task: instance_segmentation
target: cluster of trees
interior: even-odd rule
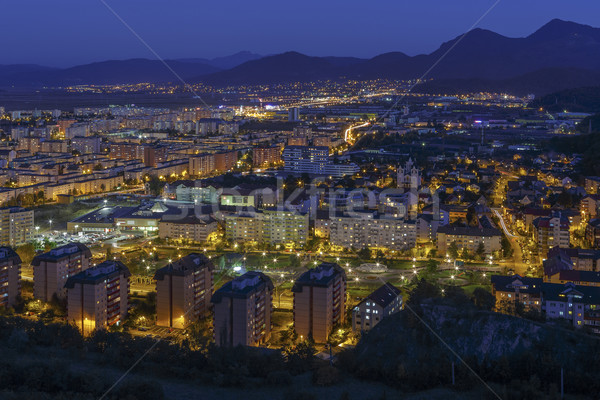
[[[4,393],[0,391],[0,398],[4,394],[18,393],[25,389],[34,392],[39,391],[60,398],[98,398],[113,382],[104,378],[113,374],[89,374],[88,369],[108,367],[124,371],[144,355],[150,347],[155,346],[136,367],[136,375],[152,378],[183,380],[226,387],[237,387],[263,385],[290,385],[294,376],[314,370],[315,347],[310,343],[305,342],[279,350],[269,350],[243,347],[225,348],[215,346],[205,334],[206,330],[200,325],[188,328],[188,337],[178,343],[163,340],[156,344],[153,338],[135,338],[121,332],[99,331],[89,337],[83,338],[76,327],[66,324],[33,321],[3,314],[0,318],[0,348],[3,358],[0,362],[0,377],[3,381]],[[147,386],[153,389],[150,395],[145,389],[136,394],[132,389],[137,383],[125,380],[108,399],[164,399],[162,389],[158,383]],[[50,367],[58,360],[66,365],[77,363],[77,369]],[[95,381],[89,382],[90,375],[96,376]],[[51,362],[47,354],[55,354]],[[42,398],[36,394],[31,398]]]

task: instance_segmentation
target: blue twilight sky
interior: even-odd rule
[[[387,51],[401,51],[411,55],[433,52],[441,43],[464,33],[496,0],[291,0],[161,0],[105,0],[162,58],[211,57],[228,55],[244,49],[264,55],[293,50],[312,55],[328,55],[370,57]],[[66,66],[109,59],[156,58],[99,0],[2,0],[0,4],[0,64],[36,63],[54,66]],[[554,17],[600,27],[600,0],[503,0],[478,25],[510,37],[527,36]]]

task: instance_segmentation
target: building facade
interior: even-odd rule
[[[355,212],[349,215],[337,216],[330,216],[329,223],[329,232],[331,244],[345,248],[363,248],[365,247],[398,250],[409,249],[415,247],[417,235],[416,225],[415,221],[408,221],[404,219],[382,217],[376,213],[370,212]]]
[[[161,239],[167,239],[165,238],[190,241],[200,243],[206,242],[209,236],[218,229],[218,222],[212,218],[199,218],[194,216],[190,216],[185,218],[176,220],[163,218],[159,223],[158,228],[158,234]]]
[[[47,302],[51,300],[55,293],[59,299],[66,298],[66,291],[65,284],[68,278],[81,272],[89,268],[92,254],[88,247],[80,243],[71,243],[66,245],[55,248],[46,253],[35,256],[31,263],[33,267],[34,281],[34,298]]]
[[[14,305],[21,292],[21,285],[20,281],[21,275],[21,260],[18,254],[10,247],[0,247],[0,306],[6,308]]]
[[[484,254],[490,254],[501,249],[501,240],[502,234],[497,228],[460,227],[447,225],[448,226],[439,227],[437,231],[437,246],[438,254],[446,254],[452,243],[456,243],[458,250],[466,249],[473,254],[478,250],[480,243],[483,244]]]
[[[67,303],[68,321],[75,324],[79,328],[83,335],[89,335],[96,330],[104,329],[112,325],[121,323],[127,315],[129,302],[129,278],[131,274],[127,267],[122,262],[108,260],[68,278],[65,286],[67,290]]]
[[[559,247],[568,248],[570,244],[570,224],[568,219],[559,212],[551,215],[552,216],[536,218],[533,222],[533,231],[534,241],[537,243],[540,254],[546,254],[550,248],[558,246]]]
[[[403,308],[403,299],[400,290],[391,284],[386,283],[368,296],[355,307],[352,312],[352,328],[354,332],[365,332],[371,329],[383,319],[399,311]]]
[[[292,289],[294,296],[293,308],[294,312],[294,326],[297,334],[304,338],[311,338],[318,343],[325,343],[333,329],[336,325],[341,324],[345,321],[346,289],[346,275],[344,270],[338,265],[334,263],[324,263],[304,273],[296,280]]]
[[[260,272],[250,271],[225,284],[213,294],[211,301],[214,306],[214,319],[213,326],[215,343],[220,346],[235,346],[239,345],[250,346],[256,346],[265,342],[271,337],[272,294],[274,287],[269,277]]]
[[[157,303],[157,325],[173,328],[183,328],[202,317],[208,312],[213,289],[213,275],[214,265],[205,255],[197,253],[191,253],[156,271],[154,277],[156,281]]]
[[[6,207],[0,209],[0,245],[6,245],[16,247],[24,244],[32,240],[34,233],[34,211],[18,207]]]

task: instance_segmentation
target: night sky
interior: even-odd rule
[[[304,0],[300,1],[270,0],[228,0],[210,1],[188,0],[105,0],[162,58],[209,57],[222,56],[245,50],[265,55],[292,50],[319,56],[328,55],[370,57],[387,51],[401,51],[411,55],[433,52],[442,42],[452,39],[465,31],[493,4],[495,0],[424,0],[418,1],[396,0]],[[2,3],[0,11],[0,37],[3,41],[0,64],[35,63],[61,67],[107,59],[156,58],[99,0],[13,0]],[[526,36],[553,18],[560,18],[599,27],[600,2],[589,0],[503,0],[478,26],[512,37]]]

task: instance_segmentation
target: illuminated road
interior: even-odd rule
[[[508,229],[504,221],[502,215],[497,211],[499,210],[495,209],[493,211],[498,218],[499,218],[500,224],[506,236],[510,238],[516,238],[517,236],[512,234]]]
[[[350,137],[352,130],[359,128],[365,127],[371,124],[368,122],[366,122],[362,124],[349,127],[345,132],[344,137],[344,139],[347,143],[348,142],[348,138]]]
[[[494,214],[499,218],[500,224],[505,234],[509,240],[511,245],[513,249],[513,258],[512,267],[516,273],[521,275],[525,275],[529,265],[523,261],[523,252],[520,245],[516,235],[512,234],[508,229],[501,215],[497,209],[493,209]]]

